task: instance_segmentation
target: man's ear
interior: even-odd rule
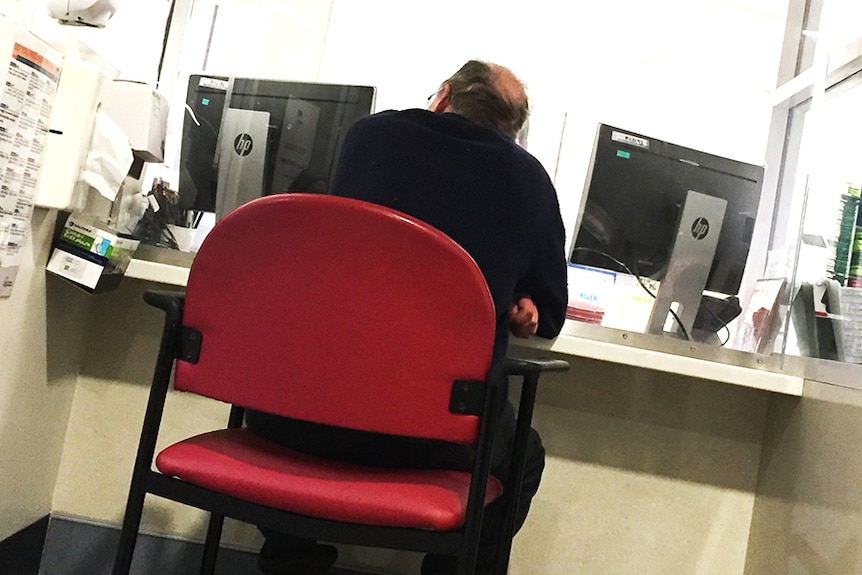
[[[450,87],[448,84],[444,84],[440,89],[429,106],[429,110],[435,113],[443,113],[448,110],[450,99]]]

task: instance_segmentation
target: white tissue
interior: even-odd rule
[[[124,179],[127,175],[133,161],[133,153],[127,136],[117,123],[104,113],[99,111],[96,116],[91,145],[81,173],[81,180],[99,191],[102,196],[113,202]]]

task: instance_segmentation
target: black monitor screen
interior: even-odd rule
[[[227,100],[229,109],[261,111],[268,114],[262,195],[291,191],[308,191],[325,192],[336,167],[336,161],[345,133],[356,120],[373,112],[375,95],[374,87],[238,78],[231,83],[227,77],[193,75],[189,78],[180,157],[179,192],[182,206],[187,209],[212,212],[216,210],[219,134]]]
[[[735,161],[601,124],[598,128],[585,188],[583,208],[570,255],[570,262],[621,271],[605,254],[625,264],[635,275],[661,280],[668,262],[676,233],[680,210],[688,191],[694,191],[726,200],[727,207],[706,289],[725,294],[736,294],[739,289],[753,233],[764,173],[763,167]]]

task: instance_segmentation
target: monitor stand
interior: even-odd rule
[[[263,195],[264,170],[266,155],[268,128],[270,116],[268,112],[229,108],[224,111],[219,134],[218,174],[216,198],[216,218],[219,219],[237,207]]]
[[[682,208],[676,235],[665,275],[661,281],[647,326],[647,333],[656,334],[690,335],[710,272],[727,204],[725,200],[693,191],[688,191]],[[671,309],[677,317],[668,322]],[[664,330],[667,323],[673,327],[668,331]]]

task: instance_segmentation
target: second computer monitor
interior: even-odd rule
[[[723,218],[715,225],[720,228],[713,256],[704,279],[706,290],[734,296],[739,290],[753,235],[765,168],[667,142],[601,123],[597,132],[569,262],[624,272],[615,261],[625,265],[631,273],[640,277],[663,280],[670,264],[678,233],[691,235],[693,222],[680,223],[686,199],[692,192],[721,200],[725,205]]]

